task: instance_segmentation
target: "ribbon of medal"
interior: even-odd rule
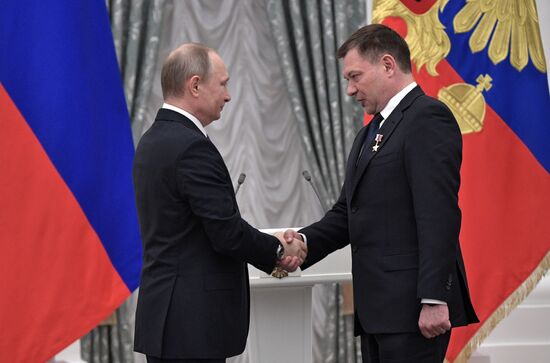
[[[372,149],[373,152],[377,152],[380,146],[381,141],[382,143],[383,135],[381,134],[376,134],[375,139],[374,141],[376,142]]]

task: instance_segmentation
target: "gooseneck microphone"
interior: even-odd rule
[[[309,170],[304,170],[302,173],[303,177],[310,183],[311,183],[311,176],[309,172],[307,171]]]
[[[326,209],[324,204],[319,195],[317,190],[315,186],[312,182],[312,178],[308,170],[304,170],[302,173],[303,176],[305,180],[309,183],[315,194],[322,208],[323,212],[326,212]]]
[[[241,173],[239,176],[237,183],[238,183],[235,192],[235,196],[236,196],[241,186],[244,182],[246,177],[246,175],[245,173]]]

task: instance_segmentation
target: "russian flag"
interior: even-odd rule
[[[374,19],[383,22],[407,38],[411,50],[415,78],[426,93],[445,102],[454,113],[463,131],[463,158],[459,202],[462,212],[461,244],[467,271],[471,297],[481,323],[453,330],[446,360],[452,362],[466,362],[469,356],[498,323],[526,297],[550,266],[550,100],[545,62],[540,39],[536,6],[534,2],[517,2],[517,7],[497,7],[497,2],[483,5],[478,1],[455,0],[447,3],[434,0],[419,2],[404,0],[390,2],[379,0],[374,12]],[[429,65],[438,55],[443,59],[436,61],[435,73],[428,70]],[[428,61],[418,69],[419,61]],[[448,50],[444,39],[449,41]]]
[[[141,261],[141,246],[131,178],[131,167],[134,150],[128,113],[126,107],[105,2],[101,0],[61,1],[18,1],[3,1],[0,7],[0,176],[0,362],[44,362],[102,321],[138,287]]]

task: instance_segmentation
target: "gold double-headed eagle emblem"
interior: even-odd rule
[[[495,65],[509,58],[512,66],[519,71],[523,70],[530,60],[536,69],[543,73],[547,72],[540,33],[535,0],[467,0],[465,5],[455,16],[453,20],[454,33],[466,33],[472,31],[469,40],[469,46],[472,53],[483,51],[488,47],[487,55]],[[428,8],[423,7],[421,12],[411,8],[409,0],[375,0],[373,22],[380,22],[388,17],[401,17],[407,25],[407,34],[406,39],[411,51],[411,57],[418,70],[424,67],[430,76],[437,76],[436,65],[449,54],[451,43],[444,27],[439,18],[439,14],[450,0],[428,0],[424,2],[432,5]],[[438,98],[452,110],[459,124],[463,134],[482,131],[485,116],[486,104],[482,91],[490,91],[492,86],[490,74],[478,76],[476,86],[465,83],[454,84],[439,91]]]

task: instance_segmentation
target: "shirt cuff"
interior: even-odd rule
[[[302,238],[303,242],[307,245],[307,238],[304,234],[300,233],[298,233]]]
[[[447,304],[446,302],[434,299],[421,299],[421,303],[424,304],[444,305],[448,305]]]

